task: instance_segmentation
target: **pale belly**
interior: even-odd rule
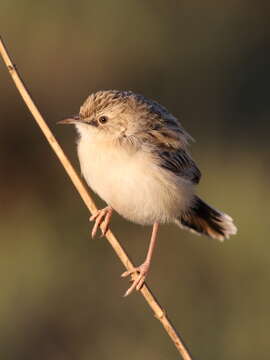
[[[184,180],[179,179],[175,176],[155,165],[149,155],[139,151],[135,153],[131,154],[118,147],[99,146],[101,144],[90,144],[81,140],[78,145],[78,152],[82,173],[88,184],[103,200],[121,215],[131,221],[141,224],[146,224],[173,222],[190,203],[193,191],[191,185]]]

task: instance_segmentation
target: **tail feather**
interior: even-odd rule
[[[185,228],[200,235],[203,234],[222,241],[228,238],[232,235],[236,234],[237,230],[236,226],[234,225],[233,220],[230,216],[219,211],[211,207],[198,197],[196,196],[193,203],[191,207],[183,213],[181,215],[176,221],[177,225],[183,228]]]

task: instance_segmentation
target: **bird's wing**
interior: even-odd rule
[[[200,171],[191,157],[187,150],[187,147],[192,138],[185,130],[178,119],[169,112],[164,106],[153,100],[146,98],[141,95],[136,95],[137,105],[141,103],[141,113],[144,126],[144,130],[137,135],[146,150],[151,152],[159,166],[170,171],[176,175],[184,178],[195,184],[199,183],[201,175]]]
[[[187,148],[188,139],[185,131],[179,128],[179,131],[173,130],[166,127],[163,127],[157,130],[150,130],[145,132],[143,138],[143,147],[152,153],[152,155],[155,159],[157,164],[161,167],[170,171],[176,175],[184,178],[195,184],[199,183],[201,177],[201,173],[188,151]]]
[[[158,152],[158,156],[159,164],[161,167],[166,169],[172,172],[176,175],[180,176],[190,181],[195,184],[199,183],[201,177],[201,173],[193,160],[186,150],[182,148],[174,149],[169,148],[167,149],[162,149]]]
[[[184,129],[178,119],[171,114],[168,110],[156,102],[152,101],[151,104],[151,109],[154,114],[159,116],[153,116],[152,128],[147,132],[149,136],[155,137],[155,141],[153,141],[155,150],[154,149],[155,154],[158,154],[158,162],[160,166],[174,173],[175,175],[180,176],[190,181],[195,184],[199,183],[201,177],[201,173],[188,151],[187,147],[189,143],[193,139]]]

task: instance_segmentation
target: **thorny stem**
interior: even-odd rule
[[[31,97],[11,60],[6,48],[0,36],[0,53],[9,72],[19,92],[41,130],[63,166],[81,197],[91,214],[96,213],[97,209],[96,206],[81,180],[75,171],[73,167],[55,138],[33,101]],[[165,311],[160,305],[146,284],[144,284],[140,290],[141,293],[153,311],[155,316],[162,324],[167,333],[184,360],[192,360],[191,356],[176,330],[171,322],[168,318]],[[123,248],[115,236],[109,229],[106,234],[106,238],[111,245],[121,261],[127,270],[132,270],[134,266]],[[134,278],[139,275],[133,274]],[[104,228],[102,224],[100,228]]]

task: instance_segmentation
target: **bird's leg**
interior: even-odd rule
[[[152,233],[148,250],[146,258],[144,262],[139,266],[131,270],[126,271],[120,276],[125,277],[135,273],[139,273],[139,275],[134,279],[133,283],[129,289],[126,292],[124,296],[128,296],[134,289],[139,290],[140,290],[143,285],[149,270],[153,253],[156,242],[158,229],[159,225],[158,223],[154,223]]]
[[[102,236],[104,236],[105,235],[108,229],[109,225],[113,210],[112,207],[108,206],[103,209],[98,210],[95,214],[90,217],[89,220],[91,221],[95,220],[95,223],[92,230],[92,238],[94,238],[97,232],[98,228],[104,220],[104,225],[102,230],[101,228]]]

